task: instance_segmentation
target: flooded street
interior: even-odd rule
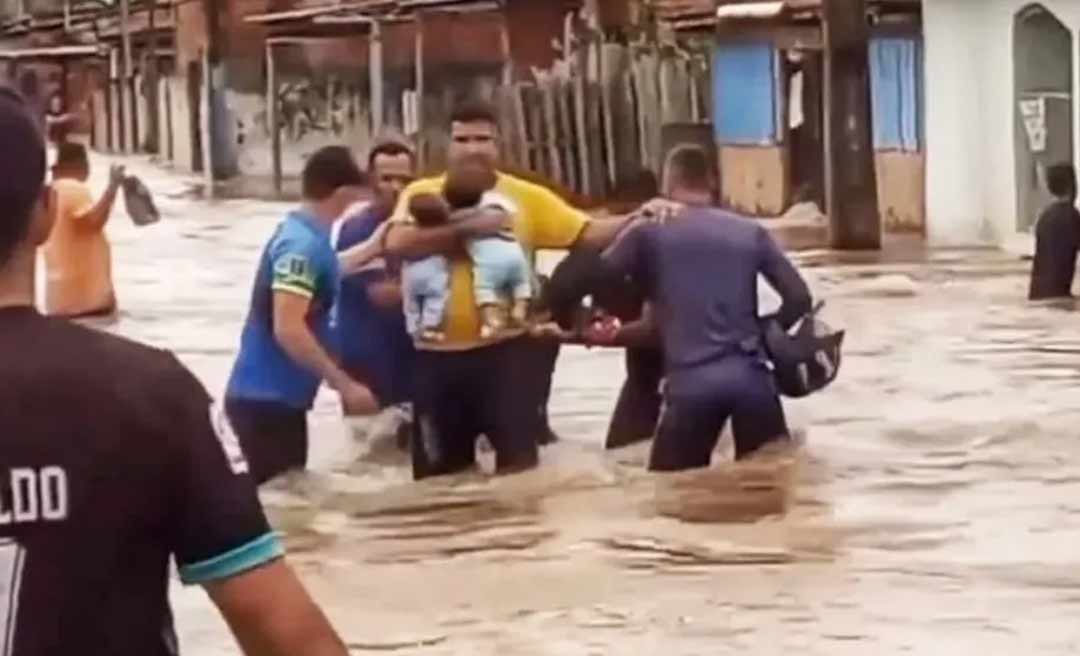
[[[286,537],[292,561],[355,653],[505,656],[787,654],[843,656],[902,654],[1080,654],[1080,313],[1025,305],[1027,264],[993,252],[945,252],[870,264],[809,254],[799,259],[816,295],[827,301],[827,320],[848,330],[843,373],[826,393],[788,406],[791,423],[806,442],[798,456],[660,483],[642,472],[643,446],[607,455],[601,445],[622,377],[622,353],[566,349],[560,359],[551,406],[553,426],[565,441],[544,451],[541,471],[493,482],[477,477],[412,484],[404,459],[395,464],[357,463],[334,396],[324,393],[312,418],[313,475],[265,493],[273,523]],[[222,390],[235,352],[259,249],[287,205],[252,201],[203,202],[190,195],[185,181],[142,164],[134,167],[155,191],[165,219],[159,225],[135,229],[119,209],[110,226],[121,318],[107,329],[174,350],[216,395]],[[176,586],[173,595],[182,647],[188,655],[237,653],[205,594]],[[108,170],[96,160],[98,178]]]

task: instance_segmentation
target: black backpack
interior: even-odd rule
[[[765,347],[772,362],[779,391],[782,395],[793,398],[802,398],[825,388],[837,377],[841,364],[841,354],[845,331],[834,331],[816,316],[824,304],[820,303],[799,320],[791,330],[787,331],[775,320],[767,321],[763,330]]]

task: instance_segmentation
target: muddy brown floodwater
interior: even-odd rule
[[[619,353],[567,349],[560,360],[550,412],[563,442],[545,451],[541,471],[494,481],[479,476],[412,484],[404,461],[355,461],[356,447],[343,428],[333,396],[321,395],[312,419],[313,473],[264,493],[270,515],[291,549],[291,559],[356,654],[555,656],[579,655],[892,654],[1080,654],[1080,313],[1024,304],[1026,265],[995,252],[915,252],[876,262],[809,254],[800,261],[817,295],[828,301],[827,317],[849,331],[843,375],[827,393],[787,406],[804,445],[798,453],[737,469],[726,466],[687,478],[658,480],[642,473],[643,448],[605,455],[600,445],[623,371]],[[203,202],[185,195],[186,181],[135,163],[157,194],[165,218],[160,225],[136,230],[119,214],[110,225],[122,318],[107,329],[173,349],[216,392],[222,388],[234,353],[258,250],[285,206],[251,201]],[[183,650],[189,654],[236,654],[232,640],[202,592],[173,587]]]

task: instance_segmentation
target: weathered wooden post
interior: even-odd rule
[[[206,198],[213,198],[215,193],[214,184],[215,180],[214,171],[214,165],[215,159],[213,151],[214,144],[212,106],[212,75],[210,54],[208,49],[201,49],[201,72],[202,76],[200,90],[200,126],[202,147],[202,156],[203,176],[205,185],[204,194]]]
[[[576,147],[578,152],[580,192],[587,196],[595,194],[592,172],[592,153],[590,147],[589,125],[588,118],[589,86],[592,81],[590,74],[590,52],[592,48],[593,36],[587,29],[579,30],[576,52],[567,49],[565,56],[576,58],[571,79],[574,89],[574,112]]]
[[[136,131],[135,127],[136,101],[134,92],[132,48],[130,29],[130,0],[120,0],[120,28],[122,55],[122,65],[120,91],[120,99],[122,123],[121,128],[123,151],[129,153],[135,151]]]
[[[282,170],[281,131],[279,111],[278,85],[273,42],[267,42],[265,55],[266,59],[267,81],[266,97],[267,109],[267,126],[270,134],[271,146],[273,187],[276,194],[280,195],[282,191]]]
[[[424,15],[422,11],[415,11],[415,61],[416,133],[415,145],[420,170],[424,170],[426,163],[426,154],[424,108],[425,89],[424,58]]]
[[[503,58],[503,64],[501,74],[501,82],[505,87],[509,87],[513,83],[514,65],[512,55],[509,24],[509,19],[505,5],[501,5],[501,19],[499,23],[500,39],[500,53]]]
[[[384,127],[384,77],[382,31],[381,21],[375,17],[369,24],[369,71],[372,135],[379,135]]]
[[[823,4],[825,47],[825,128],[827,211],[830,218],[830,239],[833,247],[840,249],[880,249],[882,236],[877,194],[875,162],[872,142],[868,42],[869,35],[865,0],[825,0]]]
[[[161,152],[160,135],[161,117],[160,119],[159,66],[157,54],[158,38],[155,30],[156,22],[157,0],[152,0],[149,4],[148,16],[149,20],[149,35],[145,44],[143,71],[143,78],[146,91],[148,112],[146,133],[147,139],[144,145],[147,151],[155,154]]]

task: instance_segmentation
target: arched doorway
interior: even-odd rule
[[[1073,161],[1073,94],[1072,33],[1050,11],[1040,5],[1029,5],[1014,16],[1013,54],[1015,77],[1015,137],[1018,231],[1031,231],[1039,213],[1051,200],[1045,185],[1045,170],[1052,164]]]

